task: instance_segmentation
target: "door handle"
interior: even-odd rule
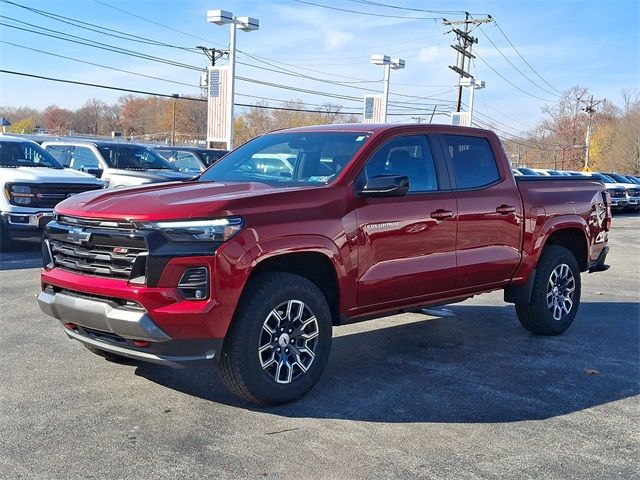
[[[434,219],[442,220],[453,217],[454,213],[451,211],[446,210],[442,209],[437,210],[430,213],[430,217]]]
[[[506,215],[506,214],[515,212],[515,206],[511,206],[502,204],[504,205],[502,205],[496,208],[496,212],[500,214]]]

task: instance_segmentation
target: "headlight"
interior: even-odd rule
[[[240,217],[227,217],[223,218],[205,220],[181,221],[151,222],[141,224],[142,228],[156,230],[161,232],[172,241],[181,242],[206,241],[220,242],[227,241],[239,232],[244,227],[244,220]]]
[[[26,185],[7,185],[7,194],[9,201],[15,205],[28,205],[32,202],[33,194],[30,186]]]

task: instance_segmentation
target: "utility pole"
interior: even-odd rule
[[[587,104],[582,110],[586,112],[589,117],[586,136],[585,143],[585,149],[584,170],[588,171],[589,167],[590,149],[591,134],[592,124],[592,116],[596,111],[595,107],[607,99],[599,100],[594,100],[591,94],[589,101],[582,101]]]
[[[173,112],[172,113],[173,119],[172,126],[171,145],[174,146],[175,144],[175,136],[176,114],[176,99],[179,98],[179,94],[172,94],[172,101],[173,103],[172,108]]]
[[[459,81],[456,108],[456,112],[461,112],[462,94],[462,84],[461,80],[464,78],[474,78],[466,69],[470,66],[471,59],[476,57],[471,53],[473,44],[478,43],[478,39],[469,34],[470,25],[479,25],[484,23],[488,23],[493,21],[491,16],[481,19],[473,19],[470,13],[465,12],[465,20],[451,21],[443,18],[443,24],[447,26],[464,25],[464,30],[455,27],[451,30],[456,34],[458,43],[450,45],[457,53],[456,65],[448,67],[459,75]]]
[[[196,46],[196,48],[201,49],[211,62],[211,66],[215,66],[215,62],[219,59],[224,56],[228,56],[229,52],[221,50],[214,48],[210,48],[203,46]]]

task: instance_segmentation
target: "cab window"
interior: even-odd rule
[[[409,180],[409,192],[421,192],[434,191],[438,189],[438,183],[434,161],[427,136],[416,135],[395,138],[383,144],[367,162],[358,182],[364,185],[369,178],[383,175],[406,176]]]
[[[495,157],[488,140],[486,138],[456,135],[444,135],[446,148],[445,152],[448,156],[452,164],[456,187],[459,189],[480,188],[494,183],[500,179]]]

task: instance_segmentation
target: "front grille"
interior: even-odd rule
[[[636,189],[632,188],[626,190],[627,195],[631,197],[636,197],[640,196],[640,189]]]
[[[625,198],[626,194],[624,189],[610,189],[612,190],[608,190],[612,198]]]
[[[102,185],[78,184],[41,184],[41,185],[31,185],[31,192],[34,196],[28,206],[42,208],[53,208],[60,202],[76,194],[93,190],[101,189]]]
[[[110,220],[74,217],[63,215],[56,215],[56,221],[62,225],[67,225],[77,227],[91,227],[105,229],[130,230],[134,230],[135,226],[133,222],[125,220]]]
[[[49,244],[55,266],[82,273],[128,279],[131,275],[135,263],[139,256],[146,253],[146,248],[121,247],[110,245],[78,244],[51,238]]]

